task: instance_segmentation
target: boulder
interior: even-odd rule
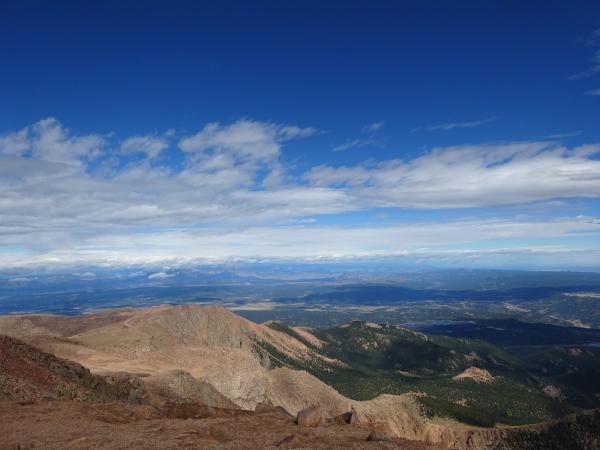
[[[329,421],[334,423],[341,424],[356,424],[357,422],[357,417],[356,412],[353,408],[351,411],[332,417]]]
[[[296,425],[303,427],[316,427],[320,425],[322,421],[322,414],[321,409],[318,405],[309,407],[298,412],[296,419]]]
[[[372,431],[367,438],[367,441],[382,442],[390,442],[394,441],[392,439],[387,433],[378,431]]]

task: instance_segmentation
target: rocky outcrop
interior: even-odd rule
[[[351,411],[340,414],[329,419],[328,421],[333,423],[342,424],[356,424],[357,422],[357,417],[356,412],[353,408]]]

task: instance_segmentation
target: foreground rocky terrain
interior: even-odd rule
[[[293,417],[277,412],[249,413],[245,414],[231,412],[220,417],[182,419],[164,417],[150,406],[135,406],[116,403],[97,404],[65,402],[45,402],[23,405],[13,402],[0,402],[0,431],[2,438],[1,449],[21,449],[38,448],[53,449],[142,448],[239,449],[278,448],[356,449],[369,448],[420,450],[442,448],[437,446],[401,439],[395,439],[389,442],[368,442],[369,430],[362,427],[330,423],[314,428],[300,428],[294,422]]]
[[[296,328],[291,331],[274,324],[255,324],[220,307],[162,306],[144,309],[123,309],[73,317],[42,315],[0,316],[0,405],[0,448],[126,448],[256,448],[260,447],[321,448],[485,448],[597,448],[600,421],[597,413],[582,414],[560,422],[520,427],[477,428],[454,421],[426,414],[418,392],[396,395],[386,394],[359,401],[343,395],[314,374],[348,370],[348,363],[319,350],[324,342],[310,329]],[[317,405],[319,419],[308,424],[294,420],[298,413]],[[469,369],[456,382],[479,375],[491,381],[484,369]],[[368,324],[369,330],[377,330],[378,324]]]

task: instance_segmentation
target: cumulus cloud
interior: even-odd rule
[[[599,198],[600,186],[599,144],[569,147],[553,142],[523,142],[438,148],[412,159],[370,160],[350,166],[319,165],[300,172],[287,166],[281,157],[286,141],[313,136],[315,129],[244,119],[228,124],[211,123],[190,136],[182,136],[172,152],[179,152],[184,165],[175,167],[157,157],[163,144],[153,141],[175,139],[168,135],[134,136],[116,144],[108,135],[74,133],[54,119],[46,119],[19,130],[1,135],[0,141],[0,266],[20,261],[127,260],[134,258],[157,260],[182,254],[186,257],[287,256],[366,254],[404,251],[413,240],[412,248],[432,246],[427,232],[450,239],[442,230],[467,230],[466,239],[475,240],[482,230],[489,230],[481,239],[494,239],[490,230],[501,230],[502,225],[452,224],[398,229],[360,228],[328,228],[320,218],[317,225],[296,228],[287,226],[306,218],[384,207],[417,208],[469,208],[544,201],[560,198]],[[135,162],[124,164],[118,159],[131,150],[142,155]],[[595,222],[570,221],[570,230],[583,225],[596,228]],[[554,222],[546,227],[553,231],[565,226],[563,222]],[[525,226],[534,236],[543,224]]]
[[[304,194],[294,194],[295,199],[305,198],[296,210],[290,206],[278,213],[271,208],[282,206],[283,198],[276,200],[276,187],[285,179],[285,167],[278,161],[281,145],[291,139],[309,136],[313,129],[243,120],[227,125],[209,124],[196,134],[182,139],[180,145],[194,156],[182,170],[178,171],[167,165],[150,165],[147,160],[123,166],[118,164],[106,171],[90,171],[83,163],[91,149],[98,149],[100,142],[96,135],[73,135],[54,119],[47,119],[15,133],[8,133],[3,136],[0,158],[0,188],[3,194],[0,198],[0,245],[23,245],[29,248],[44,249],[73,243],[99,233],[111,233],[118,229],[147,226],[186,226],[216,221],[257,221],[298,215],[308,208],[310,195],[329,190],[320,188],[307,188]],[[264,190],[250,190],[265,173],[276,172],[265,183]],[[134,137],[123,142],[126,149],[131,142],[155,145],[147,138]],[[102,140],[104,155],[114,155]],[[327,204],[309,210],[328,210]],[[108,165],[114,158],[105,158]]]
[[[120,147],[121,152],[125,154],[132,154],[141,153],[146,154],[148,158],[153,159],[157,157],[162,151],[169,147],[169,143],[165,137],[157,136],[148,135],[144,136],[136,136],[125,139],[121,144]]]
[[[63,127],[55,118],[46,118],[17,132],[6,134],[0,137],[0,155],[28,156],[42,160],[73,164],[78,164],[82,158],[90,160],[99,157],[106,142],[103,136],[96,134],[91,134],[76,136],[72,135],[70,131]]]
[[[312,128],[302,128],[294,126],[260,122],[243,119],[223,127],[220,123],[211,123],[205,126],[201,131],[194,135],[181,140],[179,146],[184,152],[203,158],[225,155],[240,161],[248,161],[263,162],[277,159],[280,153],[281,143],[291,139],[310,136],[316,131]]]
[[[302,127],[241,119],[229,125],[222,125],[218,123],[210,123],[197,133],[191,136],[185,137],[179,141],[179,147],[187,156],[187,166],[185,171],[180,174],[180,178],[191,184],[204,186],[208,183],[225,183],[225,189],[235,186],[243,186],[247,188],[257,183],[257,173],[262,171],[264,175],[263,187],[272,188],[282,183],[286,177],[285,167],[279,161],[282,145],[289,140],[309,137],[317,131],[311,127]],[[213,181],[208,181],[211,177]]]

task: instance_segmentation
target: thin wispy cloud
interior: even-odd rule
[[[369,137],[365,138],[357,138],[349,139],[345,142],[332,148],[332,152],[339,152],[348,150],[355,148],[376,145],[381,145],[386,138],[377,137],[378,132],[382,130],[385,126],[384,121],[378,121],[362,127],[360,131],[364,134],[369,134]]]
[[[354,148],[363,147],[375,144],[377,141],[374,139],[369,138],[367,139],[350,139],[343,143],[332,148],[332,152],[339,152],[348,150]]]
[[[578,81],[588,79],[594,76],[600,72],[600,49],[595,54],[590,60],[591,64],[590,68],[586,70],[572,75],[568,77],[568,80],[573,81]]]
[[[549,135],[535,136],[534,139],[548,139],[552,140],[555,139],[564,139],[572,137],[576,137],[582,135],[583,131],[581,130],[576,130],[576,131],[564,133],[550,134]]]
[[[448,131],[458,129],[462,129],[478,127],[478,126],[495,121],[498,117],[491,117],[483,119],[463,122],[451,122],[432,125],[425,126],[421,126],[413,129],[412,132],[429,131]]]
[[[584,37],[580,37],[575,41],[578,43],[585,46],[593,46],[600,45],[600,28],[593,30],[591,34],[588,36]]]
[[[577,81],[590,78],[600,73],[600,29],[596,29],[591,34],[589,38],[585,39],[580,39],[579,42],[584,45],[595,49],[592,56],[589,60],[589,66],[587,69],[569,76],[567,80],[573,81]]]
[[[600,96],[600,88],[595,88],[597,89],[594,89],[586,91],[586,95],[595,96]]]
[[[361,131],[364,133],[373,133],[382,130],[385,126],[385,122],[383,121],[377,121],[363,127],[362,127]]]

